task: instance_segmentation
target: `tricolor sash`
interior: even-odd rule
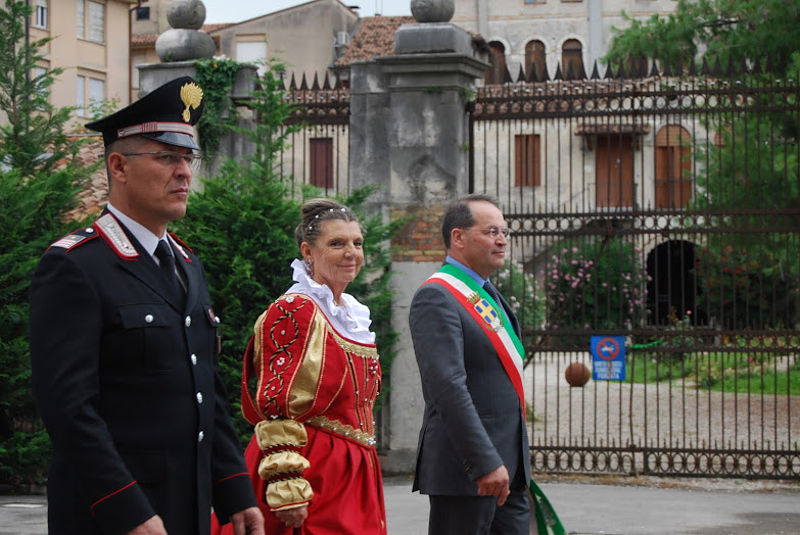
[[[503,307],[498,303],[471,277],[454,265],[445,264],[441,269],[430,277],[424,284],[434,283],[439,284],[448,290],[481,327],[490,340],[498,355],[502,364],[518,395],[523,413],[525,416],[525,400],[522,380],[523,372],[523,361],[524,349],[510,322],[506,317]]]

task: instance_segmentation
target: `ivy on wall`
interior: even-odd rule
[[[209,58],[196,60],[196,79],[203,91],[205,106],[201,117],[197,125],[201,151],[206,157],[213,157],[218,149],[221,138],[233,128],[236,117],[230,95],[241,64],[233,60],[225,58]]]

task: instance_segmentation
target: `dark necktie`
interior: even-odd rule
[[[511,310],[504,303],[495,287],[487,280],[483,287],[486,292],[490,295],[498,306],[502,307],[505,312],[505,314],[511,323],[513,329],[519,337],[520,333],[517,318]]]
[[[159,260],[159,269],[163,277],[170,292],[170,300],[174,303],[179,304],[183,302],[185,292],[178,278],[176,267],[175,258],[171,251],[169,246],[165,240],[159,240],[158,244],[155,251],[155,255]]]
[[[502,306],[502,302],[500,298],[499,294],[490,281],[487,280],[483,287],[486,291],[495,301],[498,305]]]

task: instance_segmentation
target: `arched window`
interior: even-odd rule
[[[582,51],[582,46],[579,40],[573,39],[568,39],[562,46],[562,75],[564,79],[578,79],[586,76],[583,70]]]
[[[485,74],[485,84],[503,84],[506,80],[506,71],[505,48],[503,44],[497,41],[493,41],[489,43],[490,51],[490,65]]]
[[[535,40],[527,42],[525,49],[525,74],[529,81],[533,79],[538,81],[542,81],[546,72],[545,57],[545,45],[541,41]]]
[[[657,209],[668,209],[683,208],[687,206],[691,198],[692,192],[691,165],[691,138],[689,132],[680,125],[666,125],[658,131],[655,142],[656,148],[655,204]]]

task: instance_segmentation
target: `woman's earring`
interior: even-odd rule
[[[311,275],[313,274],[313,266],[312,262],[310,258],[305,258],[304,261],[307,272]]]

